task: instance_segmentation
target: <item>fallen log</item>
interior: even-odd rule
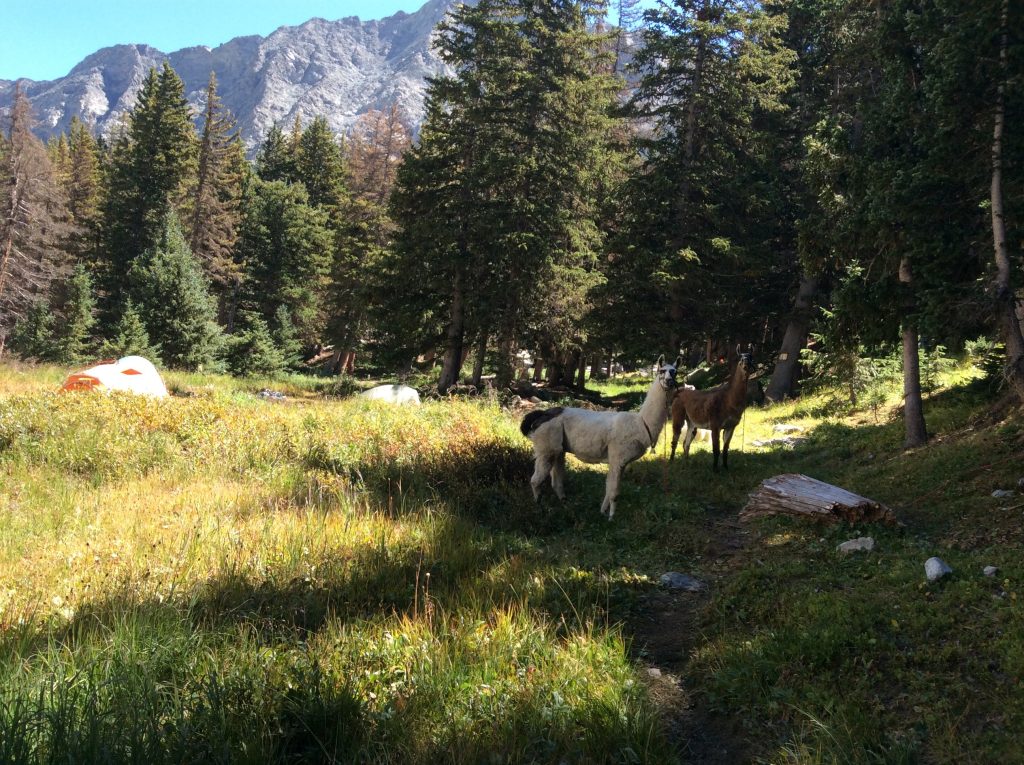
[[[890,526],[902,526],[890,508],[880,503],[853,493],[842,488],[799,474],[783,474],[764,480],[756,490],[750,494],[750,499],[740,514],[740,519],[745,521],[757,517],[784,514],[832,523],[879,523]]]

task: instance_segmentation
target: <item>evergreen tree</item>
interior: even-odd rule
[[[634,60],[644,75],[629,106],[634,117],[653,127],[637,144],[646,166],[631,185],[616,280],[632,289],[619,294],[616,308],[623,317],[629,305],[644,304],[654,324],[647,329],[661,347],[693,346],[709,336],[751,340],[753,326],[764,323],[765,308],[776,313],[785,303],[784,286],[773,277],[782,268],[792,268],[792,261],[780,263],[777,242],[784,233],[776,224],[785,221],[784,198],[777,185],[778,149],[770,120],[785,108],[783,97],[792,84],[793,53],[782,46],[781,35],[787,20],[771,6],[744,0],[672,0],[649,12],[643,46]]]
[[[244,312],[240,320],[242,331],[230,339],[228,357],[229,368],[233,374],[241,376],[272,375],[282,372],[286,365],[281,349],[277,346],[265,321],[258,313]]]
[[[72,117],[68,138],[69,163],[65,186],[70,216],[79,231],[79,236],[72,239],[66,249],[76,261],[86,260],[94,265],[99,256],[101,211],[103,200],[103,183],[99,146],[89,130],[77,117]]]
[[[510,376],[509,360],[518,340],[532,330],[563,339],[566,326],[580,327],[579,307],[598,278],[595,268],[601,237],[596,225],[603,154],[608,149],[609,112],[617,85],[609,76],[605,42],[587,29],[603,10],[603,4],[587,2],[536,3],[513,0],[482,0],[475,8],[463,4],[440,28],[439,51],[455,74],[431,81],[420,145],[408,153],[400,171],[392,209],[398,224],[397,257],[384,271],[404,287],[402,297],[420,317],[419,328],[401,327],[404,338],[428,343],[443,332],[446,351],[439,387],[443,391],[458,379],[467,335],[496,336],[504,363],[499,370],[502,381]],[[560,317],[573,315],[567,324]]]
[[[40,302],[30,306],[14,327],[10,337],[9,346],[17,356],[25,360],[46,361],[54,361],[54,328],[55,318],[49,306]]]
[[[160,348],[150,342],[149,335],[141,316],[132,300],[128,298],[125,303],[123,310],[112,328],[111,336],[101,344],[100,353],[103,357],[120,358],[128,356],[143,356],[158,365],[162,363]]]
[[[281,129],[276,125],[271,127],[260,148],[256,158],[255,169],[259,178],[265,181],[273,181],[292,182],[297,178],[296,163],[296,158],[293,154],[291,144]]]
[[[190,108],[184,96],[184,84],[166,62],[159,73],[154,69],[150,70],[129,120],[127,132],[114,146],[108,193],[103,209],[105,262],[103,285],[109,304],[115,305],[123,287],[125,277],[135,261],[164,236],[165,222],[170,211],[181,209],[186,191],[195,168],[197,140],[191,120]]]
[[[163,362],[174,368],[196,369],[214,362],[220,348],[221,332],[215,321],[216,311],[215,303],[209,291],[209,285],[196,258],[189,249],[175,214],[170,210],[165,217],[159,240],[133,263],[128,278],[131,294],[138,306],[150,339],[159,345]]]
[[[272,334],[274,343],[280,351],[283,363],[286,368],[297,368],[301,362],[303,346],[288,309],[285,305],[280,305],[276,310],[273,317]]]
[[[57,361],[68,364],[79,362],[89,358],[92,345],[92,331],[95,324],[95,302],[91,277],[83,264],[79,263],[74,268],[70,276],[63,286],[63,297],[57,313],[60,318],[59,329],[55,333],[55,346],[54,355]]]
[[[211,73],[207,89],[203,127],[198,156],[198,170],[193,198],[189,242],[192,251],[200,260],[220,299],[223,314],[232,288],[239,279],[238,265],[234,259],[234,249],[241,217],[241,200],[243,183],[248,170],[243,147],[233,119],[223,108],[217,95],[215,74]]]
[[[16,85],[0,171],[0,358],[4,351],[6,339],[16,323],[34,306],[48,303],[52,284],[65,267],[60,251],[60,243],[66,240],[70,230],[65,201],[45,147],[32,133],[32,113],[27,96]]]
[[[324,327],[324,298],[331,259],[332,241],[326,212],[311,206],[303,184],[288,185],[280,181],[268,182],[254,180],[248,188],[243,205],[243,218],[236,254],[246,269],[246,280],[242,287],[242,301],[244,309],[256,311],[266,320],[273,317],[279,306],[286,307],[301,341],[310,346],[317,342]]]
[[[296,158],[296,179],[303,183],[308,194],[309,204],[330,211],[339,211],[347,197],[342,151],[337,139],[331,130],[325,118],[319,116],[301,133]]]

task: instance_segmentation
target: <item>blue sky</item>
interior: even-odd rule
[[[298,24],[317,16],[330,19],[355,16],[365,19],[383,18],[400,10],[412,12],[422,6],[425,0],[174,0],[158,2],[149,0],[0,0],[0,32],[4,41],[0,48],[0,79],[30,78],[36,80],[48,80],[63,76],[90,53],[107,46],[124,43],[144,43],[166,52],[194,45],[215,46],[240,35],[267,34],[280,26]]]

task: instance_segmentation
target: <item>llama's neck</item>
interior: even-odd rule
[[[663,388],[657,378],[652,384],[642,405],[639,414],[649,432],[653,442],[656,442],[668,416],[668,406],[672,392]]]
[[[745,408],[747,392],[747,384],[748,374],[742,362],[740,362],[737,366],[727,392],[727,404],[730,408],[737,409],[741,409]]]

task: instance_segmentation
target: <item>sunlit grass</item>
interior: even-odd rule
[[[733,439],[729,471],[712,475],[708,443],[697,441],[688,460],[666,461],[670,432],[625,474],[615,523],[599,517],[606,468],[570,461],[565,504],[547,492],[538,508],[529,493],[530,446],[492,396],[399,409],[360,400],[330,381],[296,378],[238,381],[211,375],[166,375],[176,397],[163,402],[117,395],[57,395],[61,370],[0,365],[0,761],[463,762],[673,762],[667,736],[678,720],[661,718],[630,632],[635,619],[648,619],[661,572],[687,571],[710,583],[708,596],[678,596],[693,615],[679,644],[679,671],[697,712],[722,719],[753,760],[765,762],[1013,762],[1022,756],[1015,732],[1024,722],[1024,613],[1017,597],[1023,575],[1019,512],[989,494],[1017,483],[1024,436],[1019,418],[986,419],[987,395],[968,364],[945,370],[925,409],[933,438],[924,448],[903,451],[898,389],[887,390],[885,403],[855,408],[827,389],[772,408],[749,407]],[[781,472],[803,472],[890,504],[907,526],[901,530],[810,526],[800,521],[773,518],[740,528],[735,515],[759,481]],[[923,560],[937,553],[954,566],[954,578],[940,586],[924,584]],[[840,558],[834,546],[849,537],[871,534],[879,543],[872,555]],[[648,379],[602,383],[601,394],[639,402]],[[778,423],[800,426],[799,445],[753,445],[775,437]],[[287,393],[283,404],[256,397],[264,386]],[[979,574],[989,563],[1002,569],[995,580]]]

